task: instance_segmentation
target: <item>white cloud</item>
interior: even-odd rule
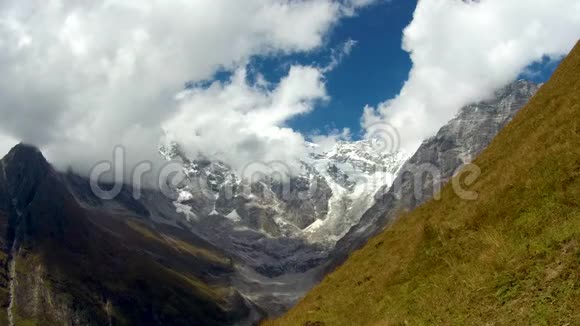
[[[209,158],[221,160],[231,165],[241,173],[249,164],[259,162],[266,164],[273,161],[292,162],[305,154],[304,139],[302,135],[285,126],[285,122],[294,117],[310,112],[316,102],[325,100],[327,96],[321,71],[314,67],[293,66],[286,77],[272,90],[263,87],[261,82],[253,84],[248,81],[246,69],[239,69],[227,82],[215,82],[207,87],[198,87],[184,92],[178,96],[180,104],[178,113],[163,125],[168,142],[178,141],[191,158],[201,154]]]
[[[324,134],[319,132],[312,135],[309,138],[316,147],[311,149],[315,152],[320,153],[324,153],[329,151],[333,149],[339,142],[344,141],[351,141],[352,139],[351,130],[348,128],[341,129],[343,130],[334,129]]]
[[[173,96],[182,89],[184,82],[209,79],[218,69],[235,70],[245,66],[251,56],[310,51],[322,45],[328,32],[341,17],[352,14],[353,10],[368,3],[364,1],[312,0],[308,1],[262,0],[231,1],[227,0],[169,1],[111,0],[89,1],[63,0],[5,0],[0,3],[0,124],[0,132],[14,138],[41,146],[52,160],[62,164],[72,164],[78,169],[85,170],[94,162],[110,158],[113,146],[119,144],[126,145],[131,160],[151,159],[162,133],[161,126],[165,121],[175,121],[174,115],[190,118],[197,118],[185,112],[183,102],[178,110]],[[242,85],[238,80],[229,85],[214,86],[210,93],[221,87],[223,91],[250,93],[258,99],[252,104],[264,106],[263,115],[255,118],[263,126],[262,134],[277,130],[288,136],[266,142],[263,146],[292,147],[299,135],[282,126],[286,117],[310,110],[309,100],[322,96],[318,72],[311,69],[296,67],[273,94],[261,92],[254,85]],[[254,129],[257,122],[248,119],[252,114],[245,112],[241,115],[251,126],[235,125],[242,130]],[[295,78],[305,78],[307,83],[287,85],[294,82]],[[292,103],[292,107],[281,107],[285,103]],[[228,105],[232,102],[221,98]]]
[[[567,0],[489,0],[479,1],[432,0],[418,2],[412,23],[404,31],[403,48],[410,53],[413,64],[409,79],[397,97],[381,104],[376,108],[366,107],[362,125],[368,126],[381,121],[387,122],[397,128],[400,134],[403,148],[412,151],[425,138],[433,134],[463,106],[491,95],[493,91],[514,80],[530,64],[547,56],[554,58],[567,54],[577,41],[580,34],[580,2]]]
[[[325,73],[329,72],[333,70],[340,65],[345,58],[350,55],[353,49],[357,45],[357,41],[349,39],[344,42],[337,48],[331,50],[331,55],[330,62],[321,70]]]

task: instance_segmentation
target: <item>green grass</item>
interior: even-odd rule
[[[450,186],[443,188],[441,201],[431,201],[412,212],[402,216],[388,229],[352,255],[346,263],[329,276],[285,316],[266,325],[563,325],[580,325],[580,46],[576,46],[551,79],[503,131],[475,162],[482,170],[481,178],[469,188],[479,193],[478,201],[466,201],[459,199]]]

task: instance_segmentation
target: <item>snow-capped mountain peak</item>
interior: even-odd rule
[[[195,159],[188,158],[176,143],[160,147],[160,154],[167,160],[182,162],[184,179],[176,188],[175,208],[186,216],[188,222],[197,221],[201,218],[218,220],[222,217],[232,224],[245,227],[275,237],[286,237],[302,239],[310,243],[331,247],[354,225],[358,222],[363,213],[374,204],[374,194],[383,187],[390,185],[396,173],[407,157],[404,153],[382,153],[375,151],[370,141],[363,140],[351,142],[344,141],[338,142],[327,151],[322,151],[318,145],[311,143],[305,144],[310,154],[301,161],[302,171],[285,183],[272,178],[249,184],[224,162],[212,162],[202,157]]]

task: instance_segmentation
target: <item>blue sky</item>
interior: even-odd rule
[[[293,129],[307,135],[318,132],[324,134],[334,129],[349,128],[356,139],[361,133],[360,121],[365,104],[374,105],[396,95],[400,90],[410,71],[411,63],[409,56],[401,47],[402,31],[411,21],[416,2],[417,1],[382,1],[370,7],[362,9],[356,16],[342,21],[335,27],[328,37],[325,46],[306,54],[265,58],[261,57],[253,60],[252,66],[270,81],[275,81],[285,76],[290,63],[311,64],[320,64],[329,61],[331,49],[336,49],[347,40],[351,39],[357,42],[351,53],[333,70],[326,74],[326,85],[330,100],[317,106],[312,112],[293,119],[287,124]]]
[[[400,91],[409,74],[412,64],[408,53],[402,49],[402,36],[404,28],[412,21],[414,11],[417,5],[417,0],[405,1],[400,0],[384,1],[363,9],[354,17],[341,21],[332,31],[323,47],[310,53],[288,56],[265,57],[254,58],[251,66],[266,77],[268,81],[276,81],[286,75],[289,65],[294,63],[319,65],[329,60],[331,50],[339,48],[341,44],[350,39],[357,42],[351,53],[333,70],[326,74],[326,86],[331,100],[320,104],[311,112],[295,118],[288,122],[288,126],[304,135],[327,134],[335,130],[350,129],[353,139],[359,139],[364,131],[360,123],[365,105],[375,106],[384,101],[395,97]],[[560,61],[550,60],[546,57],[542,62],[534,63],[519,77],[539,83],[547,81]]]
[[[351,54],[335,69],[327,74],[327,89],[331,97],[331,101],[319,107],[310,114],[296,118],[289,123],[291,127],[306,134],[318,128],[324,134],[327,128],[336,129],[350,128],[354,137],[360,135],[360,119],[362,115],[363,109],[366,104],[375,105],[384,100],[395,96],[401,89],[402,85],[407,79],[411,66],[409,55],[401,48],[402,31],[411,21],[417,1],[394,1],[392,2],[383,2],[363,10],[356,17],[342,21],[331,34],[329,43],[331,48],[349,38],[358,41]],[[315,61],[321,61],[325,59],[319,56]]]
[[[407,78],[411,67],[411,61],[407,52],[402,49],[402,30],[411,22],[417,2],[416,0],[407,1],[397,0],[392,1],[382,0],[373,5],[362,9],[353,17],[342,20],[332,30],[327,37],[323,46],[310,52],[288,55],[260,56],[254,57],[249,66],[252,74],[247,77],[252,80],[256,73],[260,73],[274,86],[287,75],[289,67],[294,64],[318,66],[323,66],[330,61],[332,50],[338,50],[347,40],[354,40],[356,44],[349,55],[344,57],[338,66],[326,74],[326,87],[331,100],[317,104],[315,110],[292,119],[287,123],[290,128],[307,136],[314,134],[327,134],[338,130],[349,129],[353,138],[360,138],[363,132],[360,121],[365,105],[375,105],[398,94]],[[201,84],[208,87],[213,80],[226,81],[231,77],[232,71],[220,71],[212,79]],[[187,87],[197,84],[185,85]]]

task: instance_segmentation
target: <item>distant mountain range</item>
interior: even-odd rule
[[[288,180],[280,180],[270,177],[255,181],[251,185],[223,162],[214,162],[204,159],[190,160],[177,144],[161,147],[160,153],[169,161],[177,161],[183,164],[184,181],[173,189],[177,195],[175,206],[184,213],[190,222],[194,223],[209,218],[214,221],[220,218],[228,219],[236,226],[250,229],[272,237],[281,237],[302,239],[309,243],[316,244],[330,248],[354,225],[358,223],[361,216],[374,202],[373,196],[381,187],[391,182],[398,170],[408,157],[403,152],[387,153],[376,153],[370,141],[339,142],[330,149],[323,152],[316,144],[306,144],[310,151],[309,157],[297,163],[301,169],[292,175],[290,167],[279,162],[271,163],[274,169],[277,163],[283,172],[288,174]]]

